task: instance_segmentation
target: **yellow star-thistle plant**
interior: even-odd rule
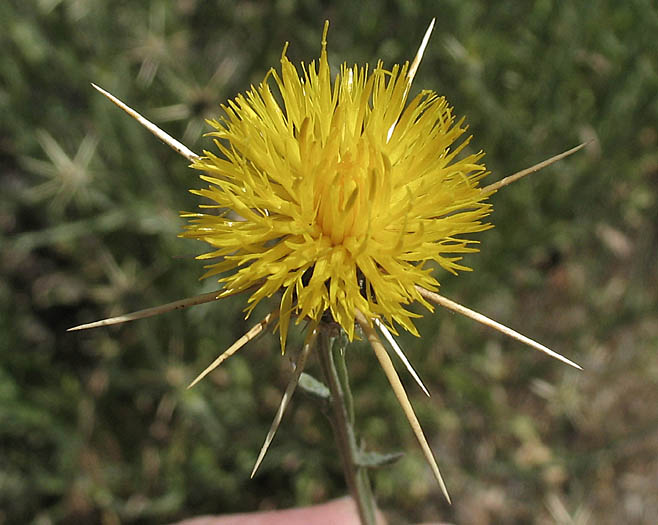
[[[209,122],[218,152],[195,153],[103,89],[94,87],[188,160],[210,186],[193,192],[211,203],[200,206],[216,213],[182,213],[190,221],[182,237],[199,239],[212,246],[212,251],[198,257],[209,262],[204,277],[218,276],[223,288],[206,294],[71,328],[77,330],[121,323],[250,291],[248,314],[262,300],[281,292],[280,305],[226,350],[191,383],[191,387],[278,319],[282,352],[291,318],[312,320],[294,372],[255,465],[253,475],[266,453],[314,344],[321,319],[330,317],[353,340],[357,323],[375,353],[446,498],[448,494],[438,466],[387,351],[375,328],[382,334],[424,391],[429,394],[392,335],[398,325],[418,336],[409,306],[417,302],[431,310],[433,303],[462,314],[579,369],[579,365],[503,325],[438,294],[437,266],[452,273],[469,269],[461,264],[461,254],[478,251],[469,235],[492,227],[484,220],[493,210],[487,199],[499,189],[580,150],[583,144],[483,188],[478,185],[487,173],[480,152],[458,157],[470,140],[462,119],[457,120],[445,99],[430,91],[422,91],[409,102],[410,89],[435,21],[431,23],[413,62],[387,69],[380,61],[375,68],[342,66],[333,81],[328,61],[325,24],[319,61],[297,70],[283,51],[280,71],[270,70],[261,84],[222,106],[225,117]]]
[[[478,251],[465,236],[491,227],[482,220],[491,212],[491,205],[485,202],[489,192],[483,192],[477,184],[487,172],[481,162],[482,152],[455,158],[471,137],[458,142],[464,135],[463,119],[458,121],[444,98],[431,91],[423,91],[407,104],[410,84],[410,64],[385,69],[381,62],[374,68],[343,65],[333,81],[327,57],[325,24],[320,60],[298,71],[283,51],[280,73],[272,69],[260,85],[222,106],[226,117],[210,122],[220,155],[207,150],[192,165],[211,186],[192,192],[211,201],[220,214],[188,213],[191,223],[182,236],[206,241],[214,249],[199,259],[220,259],[208,265],[205,277],[221,274],[227,294],[253,289],[248,311],[265,298],[281,291],[279,327],[283,351],[290,318],[317,320],[328,311],[352,341],[357,309],[369,319],[383,319],[391,329],[396,323],[418,336],[411,318],[419,316],[405,308],[415,301],[432,308],[415,287],[438,290],[434,262],[450,272],[467,269],[456,254]]]

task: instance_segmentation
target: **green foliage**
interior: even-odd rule
[[[41,0],[0,2],[0,156],[2,160],[0,210],[0,523],[160,523],[206,513],[223,513],[316,503],[345,493],[329,427],[313,399],[298,392],[257,477],[248,476],[290,373],[288,360],[279,356],[277,338],[269,333],[252,343],[191,391],[185,387],[215,356],[261,317],[243,320],[241,297],[111,329],[66,333],[69,326],[213,290],[213,283],[197,282],[203,270],[193,258],[203,247],[176,237],[182,226],[177,210],[193,210],[197,202],[186,191],[201,184],[185,162],[89,87],[93,81],[125,101],[197,152],[208,146],[203,119],[218,115],[218,105],[261,79],[269,67],[276,66],[286,40],[291,60],[308,62],[318,56],[323,21],[330,18],[329,49],[331,64],[383,60],[388,64],[412,57],[432,16],[438,23],[414,86],[445,94],[459,115],[465,114],[495,180],[586,140],[593,140],[584,152],[493,196],[495,229],[482,235],[481,253],[466,260],[476,272],[443,279],[443,293],[550,346],[584,365],[580,374],[443,310],[427,315],[419,324],[423,339],[401,336],[401,343],[433,395],[428,401],[410,380],[408,386],[456,504],[445,506],[375,358],[364,344],[353,345],[349,359],[359,429],[370,448],[383,452],[405,449],[405,458],[373,473],[378,501],[393,522],[439,520],[463,523],[596,523],[648,523],[658,514],[656,424],[658,317],[657,309],[658,67],[655,50],[658,10],[651,0],[578,2],[368,1],[205,2],[197,0],[134,2]]]

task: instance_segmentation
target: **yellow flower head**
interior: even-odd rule
[[[430,301],[492,328],[579,369],[576,363],[506,326],[436,293],[439,283],[433,275],[437,265],[451,272],[468,269],[460,264],[460,254],[477,251],[465,236],[491,227],[482,221],[492,210],[485,200],[499,189],[580,150],[583,144],[483,188],[477,186],[486,173],[481,152],[456,159],[471,137],[458,141],[466,130],[462,120],[456,121],[446,101],[431,91],[423,91],[407,104],[411,84],[435,21],[431,22],[414,62],[386,70],[380,61],[375,69],[343,65],[332,83],[326,48],[326,23],[319,62],[301,68],[301,76],[283,52],[280,72],[271,69],[261,84],[223,106],[225,118],[210,122],[220,155],[206,151],[199,156],[99,86],[93,86],[204,173],[201,177],[211,186],[193,192],[213,202],[201,207],[219,209],[219,214],[184,213],[191,222],[183,236],[207,241],[214,249],[198,258],[219,260],[208,265],[205,277],[221,274],[224,289],[71,328],[78,330],[121,323],[211,301],[252,289],[247,310],[281,290],[279,331],[283,351],[291,316],[313,319],[290,382],[252,472],[253,477],[275,433],[318,333],[317,324],[328,313],[353,340],[356,319],[372,348],[448,501],[449,496],[432,452],[385,347],[374,328],[375,324],[424,391],[425,387],[388,330],[398,324],[417,335],[408,306],[416,300],[431,310]],[[199,381],[266,328],[276,316],[273,311],[215,359],[189,386]]]
[[[301,74],[282,52],[280,73],[271,69],[262,83],[222,106],[226,116],[210,122],[220,155],[207,151],[193,162],[193,167],[205,173],[201,177],[210,187],[192,192],[213,202],[203,208],[217,208],[220,214],[186,213],[191,222],[183,236],[204,240],[214,248],[199,259],[221,259],[208,265],[205,277],[220,274],[227,294],[253,289],[248,312],[261,300],[281,290],[280,317],[281,345],[284,350],[290,315],[317,320],[328,310],[352,340],[357,309],[368,319],[381,319],[393,328],[394,322],[417,335],[411,318],[419,316],[405,308],[415,300],[431,308],[415,286],[436,291],[435,263],[452,273],[464,269],[457,254],[477,251],[464,236],[491,227],[482,221],[492,210],[477,182],[486,174],[481,152],[456,159],[471,137],[456,143],[466,130],[462,120],[457,121],[445,99],[430,91],[423,91],[407,104],[413,68],[407,63],[386,69],[380,61],[374,70],[343,64],[333,82],[326,52],[326,23],[319,62],[301,66]]]

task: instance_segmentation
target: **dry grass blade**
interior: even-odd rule
[[[389,330],[382,322],[376,319],[374,321],[376,325],[382,333],[414,379],[419,386],[428,397],[430,397],[429,391],[425,386],[417,373],[406,356]]]
[[[199,156],[188,148],[183,144],[152,123],[136,111],[108,92],[93,83],[91,85],[98,91],[136,120],[149,131],[159,139],[168,145],[178,153],[186,158],[191,162],[195,161]]]
[[[220,295],[224,291],[220,290],[216,290],[205,294],[176,301],[162,305],[141,310],[123,315],[76,326],[68,329],[67,331],[75,331],[113,325],[135,320],[154,316],[178,309],[183,309],[188,307],[206,303],[225,297],[225,295]]]
[[[423,297],[437,304],[467,317],[496,330],[510,337],[542,352],[575,368],[582,370],[582,367],[558,353],[553,351],[537,342],[479,313],[465,307],[440,295],[417,286],[417,288]]]
[[[375,331],[363,314],[357,310],[355,314],[357,321],[364,331],[371,346],[382,367],[386,376],[420,445],[423,452],[442,491],[448,502],[451,502],[448,492],[432,452],[402,384],[390,358],[387,352]]]
[[[318,322],[309,327],[304,343],[303,347],[297,360],[293,374],[287,386],[278,409],[251,473],[251,478],[253,478],[262,462],[273,439],[278,429],[286,409],[290,401],[304,369],[309,355],[311,351],[314,347],[318,332],[317,326]]]
[[[554,156],[537,164],[506,177],[481,189],[482,192],[491,193],[498,191],[499,189],[512,183],[528,175],[536,172],[558,161],[575,153],[587,145],[590,142],[586,142],[579,145],[564,152]]]
[[[269,324],[278,317],[279,310],[275,310],[264,317],[259,323],[255,325],[246,333],[236,341],[214,361],[200,374],[193,380],[187,388],[191,388],[194,386],[223,362],[234,354],[247,343],[262,333]]]

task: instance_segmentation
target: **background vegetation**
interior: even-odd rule
[[[362,435],[376,450],[406,450],[403,460],[373,475],[379,502],[393,524],[435,519],[464,524],[511,523],[653,523],[658,513],[658,269],[658,59],[656,53],[658,10],[652,0],[538,1],[473,2],[468,0],[328,2],[318,0],[202,1],[13,0],[0,2],[0,439],[0,523],[160,523],[197,515],[311,504],[346,493],[327,424],[312,399],[297,395],[258,477],[249,481],[249,473],[290,372],[277,350],[276,337],[267,334],[190,392],[184,386],[219,352],[247,328],[241,297],[111,329],[67,334],[72,325],[212,290],[213,283],[199,282],[200,264],[192,259],[203,246],[176,237],[182,226],[177,210],[193,210],[196,200],[186,191],[201,184],[185,162],[89,87],[93,80],[199,151],[208,145],[203,118],[218,114],[218,104],[257,82],[278,60],[285,41],[295,63],[318,57],[323,20],[330,19],[329,49],[332,64],[383,61],[389,65],[412,57],[431,18],[437,16],[437,27],[414,85],[443,93],[468,120],[494,180],[588,139],[593,141],[583,152],[494,196],[496,229],[481,235],[482,252],[467,259],[475,272],[442,279],[444,294],[530,335],[584,365],[582,374],[443,310],[418,322],[423,339],[403,336],[401,342],[434,395],[428,400],[410,383],[413,400],[450,486],[455,505],[446,506],[370,350],[355,344],[349,356]]]

